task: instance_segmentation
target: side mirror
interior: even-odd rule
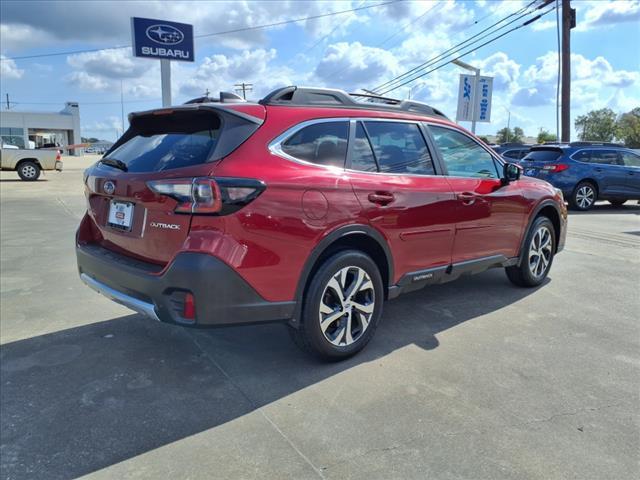
[[[503,172],[503,182],[505,185],[517,180],[521,177],[522,169],[519,165],[512,163],[504,163]]]

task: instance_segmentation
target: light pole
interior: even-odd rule
[[[476,123],[476,117],[477,91],[479,82],[480,74],[480,69],[472,66],[458,59],[456,59],[450,62],[462,68],[475,73],[475,79],[472,91],[472,108],[471,112],[472,116],[472,126],[471,130],[475,135]]]
[[[506,135],[506,143],[510,142],[509,141],[510,135],[510,111],[508,108],[504,107],[503,107],[508,113],[508,117]]]

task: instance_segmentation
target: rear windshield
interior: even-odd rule
[[[105,157],[123,162],[129,172],[143,172],[160,171],[191,166],[204,163],[209,159],[219,140],[221,129],[221,119],[213,112],[190,112],[188,113],[176,113],[168,115],[147,116],[134,119],[131,129],[126,135],[126,141],[112,151]]]
[[[541,150],[531,150],[523,159],[523,161],[532,161],[551,162],[556,160],[562,155],[562,151],[559,149],[545,149]]]

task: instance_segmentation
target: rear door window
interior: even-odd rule
[[[422,175],[435,175],[433,163],[425,141],[418,125],[413,123],[375,121],[365,121],[364,125],[374,153],[380,172]]]
[[[301,129],[286,140],[280,145],[283,152],[297,159],[313,163],[320,165],[344,167],[346,157],[349,128],[349,123],[346,121],[338,121],[334,122],[321,122],[312,124]]]

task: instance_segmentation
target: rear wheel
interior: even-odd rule
[[[614,206],[619,207],[617,206],[621,206],[628,200],[624,199],[611,199],[613,200],[609,200],[609,203]]]
[[[554,255],[556,242],[554,228],[552,223],[547,217],[541,216],[534,221],[527,236],[520,259],[520,265],[505,268],[507,276],[511,282],[518,286],[525,287],[534,287],[540,285],[546,277],[551,267]]]
[[[585,181],[578,184],[573,192],[571,200],[571,205],[575,210],[585,211],[590,209],[594,204],[597,199],[597,191],[595,186],[590,182]]]
[[[40,175],[41,171],[40,167],[34,162],[30,161],[25,161],[18,166],[17,171],[20,178],[24,181],[34,181],[38,179]]]
[[[322,359],[334,361],[348,358],[364,348],[374,334],[381,315],[384,294],[381,276],[377,266],[370,257],[360,251],[346,250],[335,254],[326,260],[313,276],[304,297],[301,322],[298,328],[290,327],[290,333],[295,343],[305,351]]]

